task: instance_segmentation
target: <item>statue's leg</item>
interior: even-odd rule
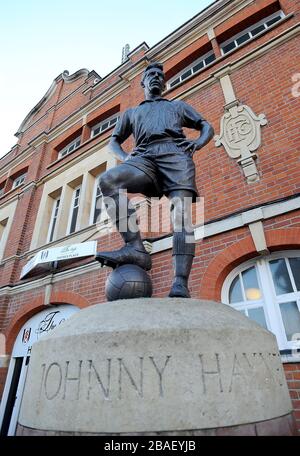
[[[152,183],[151,179],[142,171],[132,166],[123,164],[105,172],[100,179],[100,186],[103,196],[107,212],[112,221],[120,233],[125,243],[124,247],[116,251],[110,252],[100,252],[96,255],[96,259],[103,264],[113,267],[127,263],[136,264],[147,270],[151,269],[151,257],[146,251],[142,242],[137,223],[137,219],[135,210],[127,197],[126,192],[131,193],[144,193]]]
[[[194,232],[192,226],[192,207],[193,193],[188,190],[174,190],[169,194],[169,198],[171,201],[171,216],[173,227],[173,259],[174,277],[169,297],[190,297],[188,286],[188,281],[195,253],[195,243]]]

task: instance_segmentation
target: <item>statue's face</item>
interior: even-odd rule
[[[147,71],[144,78],[143,83],[145,90],[149,93],[155,95],[161,95],[165,87],[165,77],[163,71],[158,68],[152,68]]]

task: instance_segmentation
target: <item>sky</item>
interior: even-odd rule
[[[71,74],[82,68],[96,71],[102,78],[121,64],[122,48],[128,43],[132,50],[144,41],[151,47],[213,2],[213,0],[97,0],[12,0],[0,2],[0,44],[1,48],[0,95],[0,157],[7,153],[17,142],[15,133],[26,116],[45,94],[55,78],[66,69]]]

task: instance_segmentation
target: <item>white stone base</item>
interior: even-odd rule
[[[214,428],[260,422],[289,414],[292,408],[275,338],[272,334],[228,306],[219,303],[190,299],[162,299],[151,298],[119,301],[92,306],[77,313],[33,346],[19,420],[20,425],[31,428],[52,431],[103,433],[135,433]]]

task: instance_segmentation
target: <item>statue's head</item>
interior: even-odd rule
[[[149,94],[156,95],[161,95],[161,94],[165,88],[165,75],[163,70],[163,66],[161,63],[153,62],[148,65],[144,71],[143,76],[141,81],[141,85]]]

